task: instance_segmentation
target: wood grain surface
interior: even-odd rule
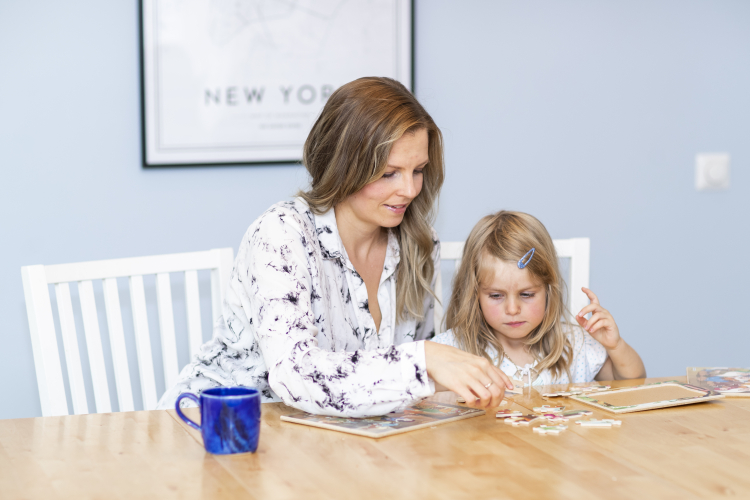
[[[507,426],[490,411],[487,415],[376,440],[282,421],[279,416],[295,411],[282,404],[264,404],[260,444],[257,454],[212,456],[203,450],[200,434],[183,424],[173,411],[148,411],[6,420],[0,420],[0,499],[98,498],[221,499],[238,498],[309,499],[340,498],[397,498],[600,499],[640,499],[750,498],[750,400],[738,398],[616,416],[624,422],[619,429],[582,428],[569,421],[568,430],[557,436],[535,434],[530,427]],[[544,400],[539,394],[567,386],[549,386],[538,390],[528,390],[503,407],[527,412],[543,404],[563,404],[568,409],[589,409],[584,405],[562,398]],[[432,399],[454,404],[454,393],[437,393]],[[607,382],[614,387],[644,383],[644,379],[624,382]],[[611,418],[610,414],[594,410],[593,418]],[[197,408],[185,412],[197,419]],[[668,379],[645,379],[650,382]]]

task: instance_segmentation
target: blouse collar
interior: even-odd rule
[[[323,258],[327,260],[332,260],[336,259],[351,270],[356,272],[347,255],[338,230],[334,209],[332,208],[320,215],[314,214],[314,220],[320,248]],[[393,230],[388,228],[388,240],[384,265],[383,273],[381,277],[381,282],[388,278],[395,270],[400,260],[400,249],[398,241]]]

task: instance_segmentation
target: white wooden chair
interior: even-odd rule
[[[559,259],[570,258],[570,276],[566,279],[568,308],[574,315],[588,304],[589,300],[581,291],[581,287],[589,287],[590,257],[590,238],[572,238],[570,239],[557,239],[553,241]],[[455,261],[455,270],[459,267],[463,252],[464,242],[441,242],[441,260]],[[435,316],[436,334],[442,326],[444,308],[437,302],[434,310]],[[442,301],[442,285],[441,272],[438,272],[435,293]]]
[[[120,411],[134,411],[134,406],[117,283],[118,277],[128,277],[141,388],[144,409],[155,409],[157,397],[143,280],[143,275],[156,275],[156,290],[165,386],[169,387],[175,382],[179,372],[169,272],[184,272],[189,348],[191,357],[197,353],[202,341],[201,320],[199,303],[198,270],[211,270],[211,291],[213,320],[221,314],[221,306],[233,264],[233,249],[226,248],[207,251],[45,266],[41,265],[26,266],[21,269],[34,358],[43,416],[69,415],[48,284],[54,284],[70,391],[75,414],[89,414],[70,292],[69,282],[77,282],[96,409],[97,414],[112,411],[92,281],[102,279],[106,315],[114,369],[116,390]]]

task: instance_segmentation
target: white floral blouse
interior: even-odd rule
[[[564,373],[557,377],[553,377],[552,373],[548,368],[537,374],[534,370],[537,362],[520,367],[511,362],[506,355],[502,360],[498,359],[498,351],[492,346],[488,346],[487,353],[495,365],[499,367],[505,374],[514,379],[524,382],[524,385],[528,385],[527,375],[530,370],[532,374],[532,386],[544,385],[591,382],[602,368],[608,356],[605,348],[587,332],[577,326],[571,325],[567,333],[568,338],[573,348],[573,356],[569,367],[570,377]],[[452,331],[448,330],[434,337],[432,341],[453,347],[460,348]]]
[[[366,285],[349,260],[339,235],[333,210],[319,216],[313,214],[302,199],[273,205],[251,225],[240,244],[223,306],[223,315],[215,324],[212,340],[203,345],[200,353],[183,369],[175,386],[168,389],[159,402],[159,408],[173,408],[177,397],[184,392],[198,393],[210,387],[240,385],[259,388],[265,402],[278,401],[311,413],[336,416],[361,417],[386,414],[434,393],[434,384],[427,376],[423,341],[434,336],[434,298],[425,297],[423,320],[410,319],[396,323],[396,271],[399,261],[399,244],[393,232],[389,231],[386,255],[377,295],[382,317],[379,332],[369,311]],[[439,269],[439,244],[433,232],[435,269]]]

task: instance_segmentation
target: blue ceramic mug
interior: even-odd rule
[[[205,390],[201,393],[200,398],[191,393],[184,393],[179,396],[175,404],[176,412],[187,424],[201,432],[206,451],[215,454],[227,454],[253,452],[257,450],[260,428],[260,394],[258,390],[244,387],[218,387]],[[200,406],[201,422],[200,426],[184,415],[180,407],[181,400],[186,398],[191,400]]]

